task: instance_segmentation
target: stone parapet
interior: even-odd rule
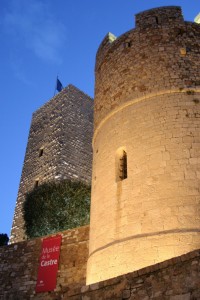
[[[88,240],[88,226],[62,232],[63,237],[57,282],[57,286],[55,290],[50,292],[36,294],[35,289],[41,242],[41,239],[32,240],[6,246],[0,248],[0,300],[24,300],[35,299],[56,300],[60,299],[67,300],[122,300],[129,299],[146,300],[150,299],[161,300],[184,300],[199,299],[200,291],[200,250],[193,251],[181,256],[172,258],[161,263],[157,264],[101,282],[86,286],[85,283],[85,273],[88,250],[87,246]]]
[[[82,227],[57,233],[62,235],[62,239],[57,281],[57,286],[55,290],[56,291],[36,294],[35,291],[41,246],[43,237],[27,241],[21,242],[6,246],[0,248],[0,299],[3,300],[44,299],[61,299],[58,297],[64,293],[74,293],[76,289],[80,288],[85,285],[86,269],[86,264],[88,256],[88,248],[89,226],[84,226]]]

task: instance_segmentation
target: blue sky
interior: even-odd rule
[[[14,210],[26,146],[32,113],[41,106],[53,96],[57,73],[63,85],[73,84],[86,93],[93,97],[94,85],[94,67],[96,51],[100,43],[108,31],[118,36],[134,27],[134,14],[150,8],[169,5],[177,5],[182,7],[184,18],[188,21],[193,21],[195,17],[200,11],[200,2],[196,0],[179,0],[175,1],[159,0],[31,0],[0,0],[0,60],[1,108],[0,129],[1,143],[0,164],[1,168],[0,177],[1,186],[0,193],[0,233],[6,233],[10,235]]]

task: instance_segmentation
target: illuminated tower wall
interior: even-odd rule
[[[91,178],[92,154],[92,145],[91,147],[93,128],[93,100],[81,91],[72,85],[69,85],[58,94],[40,108],[33,114],[26,151],[16,205],[10,241],[11,243],[21,241],[25,239],[24,224],[23,215],[22,211],[26,193],[30,191],[36,186],[49,181],[57,181],[63,179],[79,180],[90,184]]]
[[[154,9],[140,13],[136,15],[136,28],[116,38],[112,34],[108,34],[101,44],[97,53],[96,64],[95,111],[95,126],[93,140],[93,173],[89,257],[87,269],[87,283],[93,283],[154,264],[190,251],[200,247],[200,25],[192,22],[184,22],[180,8],[172,6]]]

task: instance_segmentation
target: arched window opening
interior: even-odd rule
[[[119,176],[121,180],[123,180],[127,178],[127,155],[125,151],[123,151],[123,154],[120,159],[119,168]]]
[[[39,185],[39,179],[36,179],[35,181],[34,188],[37,188]]]
[[[43,156],[44,150],[44,148],[40,148],[39,151],[39,157]]]
[[[127,155],[126,151],[122,148],[121,148],[117,150],[116,157],[116,181],[121,181],[127,178]]]

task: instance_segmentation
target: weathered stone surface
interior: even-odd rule
[[[145,275],[146,267],[200,248],[200,220],[199,216],[200,204],[200,148],[199,144],[200,132],[200,26],[193,22],[184,22],[180,7],[171,6],[152,9],[136,15],[136,28],[131,30],[110,42],[104,40],[97,53],[94,115],[95,127],[93,141],[93,168],[91,218],[90,226],[91,230],[89,246],[89,257],[87,271],[87,283],[89,284],[108,279],[138,269],[140,275]],[[119,151],[125,151],[127,160],[127,177],[123,180],[117,180],[121,163],[118,155]],[[184,56],[180,50],[184,47]]]
[[[0,273],[0,299],[6,300],[9,299],[17,300],[26,299],[61,299],[61,295],[67,293],[67,295],[73,295],[80,292],[81,287],[85,285],[86,269],[86,264],[88,256],[89,225],[74,229],[61,232],[62,238],[61,248],[57,278],[57,286],[54,292],[48,293],[42,293],[36,294],[35,290],[40,252],[42,238],[38,238],[34,240],[21,242],[17,244],[14,244],[0,248]],[[73,238],[75,239],[68,244],[68,238]]]
[[[189,300],[192,298],[190,296],[192,295],[189,293],[185,294],[183,294],[170,297],[170,300]]]
[[[12,243],[26,239],[23,226],[24,224],[22,213],[22,208],[26,193],[32,190],[37,180],[39,185],[45,182],[52,181],[57,181],[63,179],[79,180],[90,184],[91,179],[92,157],[92,145],[91,147],[93,128],[93,100],[74,86],[69,85],[53,98],[36,111],[33,114],[28,141],[20,183],[14,217],[10,241]]]
[[[87,226],[61,232],[62,236],[61,252],[57,280],[57,286],[55,291],[35,294],[35,288],[37,277],[37,272],[42,238],[39,238],[34,240],[21,242],[0,248],[0,299],[5,300],[41,299],[54,300],[62,299],[79,300],[120,300],[124,299],[135,300],[153,299],[158,300],[179,300],[200,299],[200,249],[186,254],[143,269],[143,272],[137,271],[91,285],[86,286],[86,264],[88,256],[88,249],[89,227]],[[70,243],[67,242],[70,238]]]
[[[63,232],[63,242],[61,252],[57,286],[54,292],[36,294],[34,290],[37,276],[37,267],[41,238],[0,248],[0,299],[29,299],[116,300],[126,299],[133,300],[200,300],[200,228],[199,207],[200,153],[199,149],[200,137],[200,67],[199,63],[200,31],[199,25],[184,21],[179,7],[165,7],[141,13],[136,16],[136,29],[130,31],[117,38],[110,34],[104,39],[98,51],[96,65],[95,114],[93,187],[94,201],[92,207],[92,221],[90,229],[90,252],[88,268],[90,285],[85,285],[86,262],[88,255],[88,227]],[[126,147],[128,163],[127,179],[116,183],[116,150],[121,147]],[[58,137],[61,133],[58,126],[50,142],[53,143],[51,156],[55,157],[60,150]],[[33,184],[31,171],[20,187],[19,198],[23,194],[25,187]],[[54,124],[59,123],[60,117],[59,105],[57,114],[51,116]],[[31,148],[38,150],[44,146],[39,143],[35,146],[32,139]],[[49,176],[59,176],[59,172],[53,169]],[[39,141],[43,141],[39,125],[38,134]],[[12,229],[17,233],[16,227],[21,223],[16,217],[16,226]],[[27,165],[23,172],[29,169],[29,160],[27,155]],[[37,127],[41,120],[34,122],[33,116],[33,124]],[[71,171],[66,176],[76,174]],[[16,209],[20,210],[18,203]]]

